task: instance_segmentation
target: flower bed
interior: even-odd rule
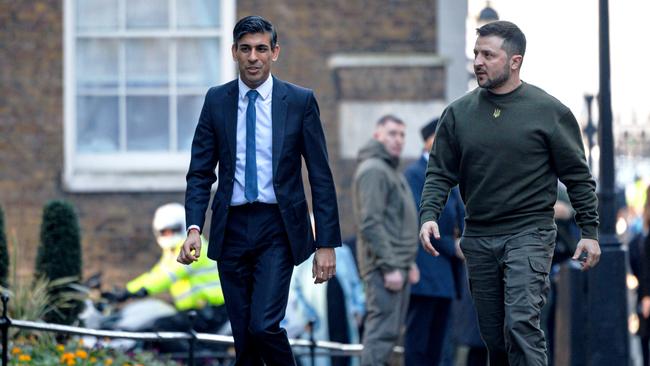
[[[125,354],[117,350],[106,348],[85,348],[81,340],[71,340],[64,345],[37,339],[35,336],[28,338],[17,338],[9,349],[9,365],[14,366],[32,365],[45,366],[63,365],[72,366],[178,366],[178,363],[161,356],[157,356],[149,352],[140,352],[136,354]]]

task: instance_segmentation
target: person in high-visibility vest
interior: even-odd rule
[[[200,332],[214,332],[228,320],[216,262],[208,259],[206,250],[202,252],[199,260],[186,267],[175,261],[186,236],[185,211],[183,205],[176,203],[169,203],[158,208],[155,213],[152,225],[158,244],[162,250],[162,254],[157,264],[153,266],[150,270],[127,283],[126,290],[126,297],[135,297],[145,295],[156,295],[168,291],[172,298],[178,314],[168,318],[160,319],[154,325],[155,330],[176,331],[186,331],[189,327],[188,311],[196,309],[197,315],[194,329]],[[208,243],[206,239],[202,237],[202,244],[207,247]]]

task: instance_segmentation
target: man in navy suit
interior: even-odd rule
[[[415,260],[420,272],[420,281],[412,285],[406,322],[405,343],[405,366],[438,365],[441,359],[445,339],[448,335],[451,305],[454,298],[459,297],[460,293],[462,264],[459,250],[454,243],[462,230],[464,214],[464,209],[458,190],[454,187],[438,222],[442,239],[432,242],[441,255],[432,258],[420,245]],[[417,205],[419,205],[424,184],[429,152],[433,144],[438,119],[436,118],[421,129],[422,136],[425,141],[424,153],[421,158],[410,165],[404,173]]]
[[[218,186],[211,205],[212,215],[209,239],[208,256],[217,261],[225,300],[235,341],[236,365],[294,365],[294,360],[285,330],[278,325],[284,317],[293,266],[303,262],[316,250],[311,271],[316,283],[323,283],[335,275],[335,247],[341,244],[335,189],[327,155],[326,144],[316,101],[312,91],[283,81],[271,76],[271,64],[277,60],[280,50],[274,25],[259,16],[249,16],[240,20],[234,27],[232,54],[239,67],[239,79],[208,90],[192,143],[190,167],[187,174],[186,209],[188,236],[178,257],[179,262],[187,264],[198,259],[201,248],[200,234],[209,200],[211,186],[217,179],[215,168],[218,164]],[[308,171],[317,236],[312,232],[304,191],[301,172],[303,157]]]

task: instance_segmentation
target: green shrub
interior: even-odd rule
[[[45,278],[39,278],[32,282],[20,280],[11,283],[11,289],[4,292],[9,296],[8,309],[8,316],[13,319],[35,321],[42,321],[45,315],[49,312],[53,310],[53,300],[49,293],[50,284]],[[10,339],[13,339],[23,332],[18,328],[11,327],[9,330]],[[44,333],[43,337],[50,337],[52,342],[54,333]]]
[[[44,206],[40,235],[41,241],[37,253],[35,273],[37,278],[45,278],[51,282],[65,278],[74,278],[81,281],[82,259],[79,224],[77,216],[72,205],[64,201],[51,201]],[[82,302],[74,301],[70,306],[62,307],[58,306],[44,317],[46,321],[67,324],[73,323],[82,307]],[[58,287],[50,290],[50,294],[54,297],[61,297],[61,292],[72,292],[70,287]]]

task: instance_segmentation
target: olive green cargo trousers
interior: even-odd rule
[[[462,237],[460,246],[466,259],[471,292],[477,311],[481,336],[488,347],[490,366],[547,366],[547,361],[545,337],[540,327],[540,314],[549,290],[549,273],[555,244],[556,232],[555,228],[527,230],[520,233],[508,235],[473,237]]]

